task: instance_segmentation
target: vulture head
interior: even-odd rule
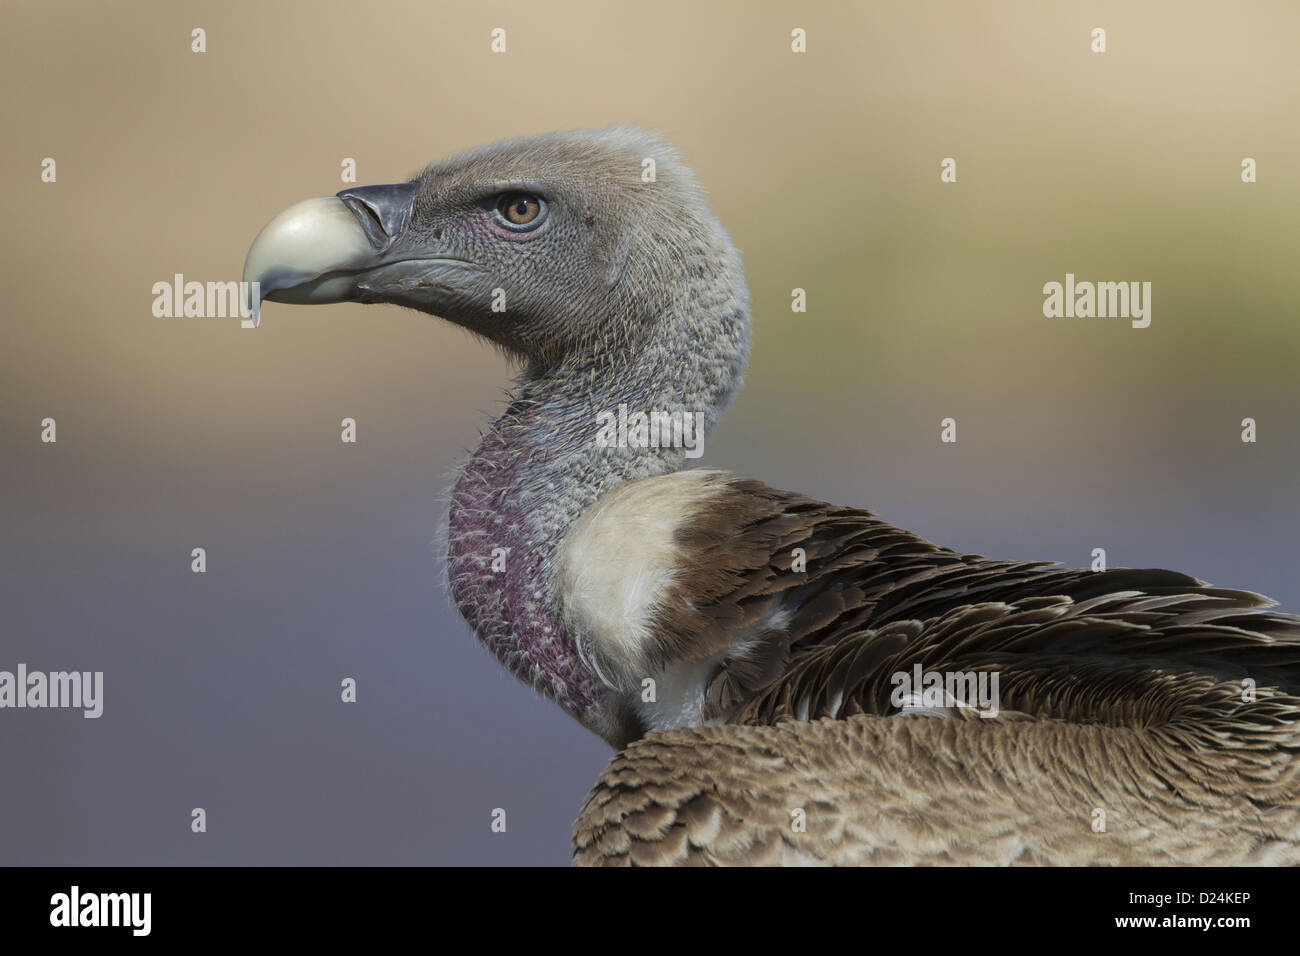
[[[266,225],[247,254],[244,280],[258,281],[264,300],[305,304],[342,302],[394,303],[447,319],[479,334],[525,362],[547,367],[568,360],[605,359],[643,349],[656,338],[728,335],[737,364],[743,364],[746,338],[717,320],[718,312],[700,306],[724,297],[743,307],[747,297],[738,254],[703,200],[692,173],[659,138],[631,127],[514,139],[471,150],[433,164],[409,182],[344,189],[335,196],[308,199],[284,210]]]

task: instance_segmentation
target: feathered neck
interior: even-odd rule
[[[598,735],[611,740],[620,734],[603,686],[581,659],[575,639],[564,627],[563,596],[555,589],[555,556],[571,524],[596,500],[622,482],[673,472],[688,463],[683,447],[610,447],[597,440],[606,414],[660,411],[682,415],[700,415],[707,435],[739,386],[747,353],[748,315],[742,304],[712,317],[713,334],[702,341],[691,335],[663,335],[638,347],[607,351],[598,357],[525,372],[505,413],[489,427],[457,480],[451,499],[448,527],[448,580],[452,599],[481,642],[517,677],[546,695]]]

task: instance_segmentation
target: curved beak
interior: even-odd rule
[[[266,300],[300,304],[318,304],[355,300],[359,275],[395,262],[391,254],[395,242],[407,225],[418,183],[361,187],[345,190],[332,197],[318,197],[298,202],[275,215],[261,230],[247,252],[243,274],[250,318],[243,323],[246,328],[258,326],[261,301]]]

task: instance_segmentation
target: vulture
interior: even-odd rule
[[[1160,569],[1070,570],[1048,562],[992,559],[939,547],[860,508],[841,507],[718,470],[688,467],[740,387],[749,349],[750,307],[740,256],[681,157],[655,133],[627,127],[521,137],[470,150],[429,166],[409,182],[353,188],[293,204],[267,222],[248,250],[244,274],[254,315],[263,303],[395,303],[466,327],[515,359],[520,372],[507,406],[460,469],[449,501],[446,566],[448,594],[481,643],[514,675],[547,697],[617,751],[582,806],[572,835],[572,862],[584,865],[866,865],[1297,864],[1300,856],[1300,620],[1261,596]]]

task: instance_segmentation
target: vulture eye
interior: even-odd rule
[[[496,208],[498,216],[507,227],[519,231],[535,228],[543,220],[544,204],[540,197],[525,193],[514,192],[502,194],[498,199]]]

